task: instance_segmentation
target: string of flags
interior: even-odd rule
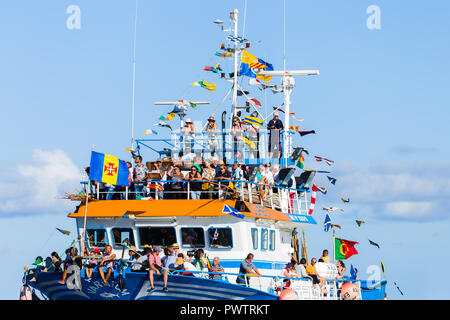
[[[314,156],[317,162],[319,162],[323,161],[327,163],[327,164],[331,166],[333,163],[334,165],[334,161],[324,158],[318,156]]]
[[[217,86],[216,84],[207,82],[208,81],[203,80],[202,81],[194,82],[193,81],[192,85],[197,86],[199,86],[206,89],[211,92],[214,92],[216,90]]]
[[[218,63],[214,66],[207,66],[202,70],[206,71],[210,71],[214,73],[218,73],[219,71],[223,71],[220,67],[220,63]]]

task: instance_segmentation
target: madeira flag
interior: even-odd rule
[[[357,250],[354,247],[355,244],[358,244],[358,242],[335,238],[335,259],[337,260],[341,260],[346,259],[350,257],[355,254],[358,254]]]
[[[116,185],[125,186],[129,186],[128,183],[129,170],[125,161],[121,160],[111,155],[105,154],[100,153],[92,151],[91,155],[90,170],[89,179],[100,182]]]
[[[255,74],[260,70],[269,71],[273,71],[273,65],[262,60],[253,55],[246,51],[242,51],[241,64],[239,74],[242,75],[263,80],[267,82],[271,81],[271,76],[257,75]]]

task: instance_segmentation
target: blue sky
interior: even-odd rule
[[[329,236],[321,230],[324,215],[321,205],[344,207],[344,213],[332,213],[332,220],[343,227],[337,236],[360,242],[358,255],[347,260],[362,272],[382,260],[386,266],[386,276],[390,282],[396,281],[406,295],[402,298],[391,284],[387,293],[391,299],[448,299],[449,276],[445,274],[426,279],[441,265],[450,263],[447,253],[449,246],[450,152],[447,147],[450,130],[448,124],[450,33],[450,4],[445,1],[384,1],[380,0],[312,1],[286,0],[286,45],[287,69],[320,69],[320,76],[296,79],[292,107],[298,117],[306,119],[301,125],[302,130],[316,130],[317,134],[294,138],[295,142],[311,152],[304,162],[308,168],[331,169],[338,180],[336,186],[330,186],[324,176],[317,177],[316,183],[329,189],[326,197],[319,195],[315,213],[319,226],[306,230],[311,255],[319,255],[323,248],[332,248]],[[129,146],[131,131],[131,72],[134,1],[75,0],[45,1],[1,1],[0,10],[2,49],[0,53],[0,105],[3,115],[0,119],[0,147],[4,152],[0,162],[0,221],[4,229],[0,236],[0,257],[11,262],[1,267],[2,283],[1,299],[17,299],[22,267],[39,255],[45,255],[56,249],[62,251],[71,241],[54,231],[56,227],[74,230],[73,222],[65,216],[74,207],[73,203],[55,198],[77,189],[80,171],[89,161],[91,144],[98,151],[126,158],[125,148]],[[209,100],[212,104],[188,115],[194,120],[204,120],[211,114],[229,88],[229,83],[218,79],[214,74],[202,71],[203,67],[221,61],[227,72],[232,72],[230,64],[214,56],[226,34],[211,22],[217,18],[228,22],[228,13],[236,7],[244,20],[244,1],[179,1],[163,2],[140,0],[137,35],[136,92],[136,137],[155,124],[159,115],[170,110],[152,105],[154,101],[181,99]],[[262,40],[249,51],[280,69],[283,65],[283,2],[248,0],[245,31],[240,23],[239,33],[254,41]],[[282,103],[282,97],[247,86],[245,78],[241,84],[263,103],[263,113]],[[66,27],[67,7],[77,4],[81,11],[81,29],[72,31]],[[368,30],[366,8],[375,4],[381,9],[381,30]],[[190,83],[201,79],[219,84],[213,94]],[[314,162],[313,154],[335,160],[333,168]],[[357,228],[354,219],[366,220],[362,228]],[[368,245],[368,238],[380,244],[381,249]],[[351,198],[350,204],[339,203],[340,197]],[[144,152],[144,160],[155,156]],[[161,136],[168,131],[158,130]]]

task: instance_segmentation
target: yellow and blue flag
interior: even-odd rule
[[[259,70],[272,71],[273,69],[273,65],[264,61],[264,60],[260,59],[246,51],[242,51],[241,64],[239,74],[263,80],[267,82],[271,80],[272,76],[256,75]]]
[[[128,183],[129,169],[125,161],[117,159],[118,158],[108,154],[104,154],[92,151],[91,155],[90,170],[89,179],[100,182],[116,185],[125,186],[129,186]]]

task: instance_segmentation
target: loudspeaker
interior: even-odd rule
[[[308,190],[311,183],[315,176],[316,172],[317,171],[304,171],[296,181],[297,183],[297,187],[301,187],[299,186],[304,183],[303,188]]]
[[[278,181],[279,181],[278,185],[285,187],[288,187],[289,182],[294,173],[296,169],[297,168],[284,168],[280,170],[278,174]]]

